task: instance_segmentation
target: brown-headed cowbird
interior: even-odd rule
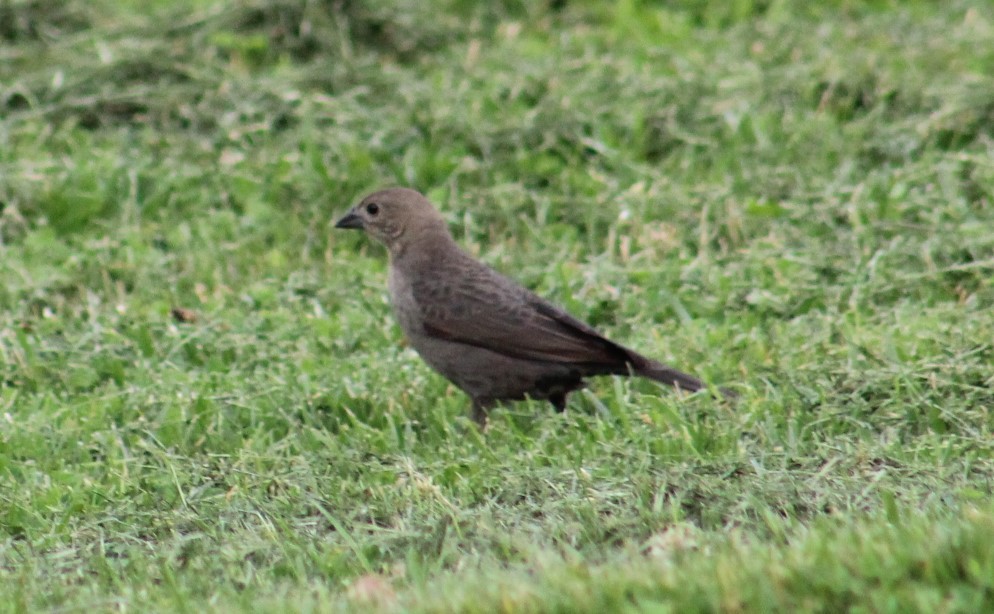
[[[471,397],[474,419],[483,426],[489,409],[498,402],[528,398],[548,400],[559,412],[565,409],[568,393],[583,387],[584,377],[596,375],[636,375],[692,392],[706,387],[699,379],[641,355],[602,336],[599,332],[465,253],[454,241],[441,215],[423,195],[412,189],[392,188],[370,194],[336,223],[337,228],[361,229],[388,248],[390,259],[388,287],[395,315],[410,343],[427,363]]]

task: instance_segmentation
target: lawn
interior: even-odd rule
[[[974,612],[994,609],[994,7],[985,1],[767,1],[404,1],[7,0],[0,13],[0,611],[310,612],[315,611],[773,611]],[[735,403],[674,393],[651,382],[607,377],[574,396],[565,414],[530,400],[497,408],[486,433],[471,424],[468,400],[408,349],[388,307],[385,250],[363,237],[328,225],[362,196],[383,185],[415,186],[433,198],[464,248],[628,346],[740,393]]]

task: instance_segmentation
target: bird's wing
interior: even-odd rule
[[[422,311],[424,332],[433,337],[483,348],[515,358],[573,364],[590,367],[621,368],[631,360],[625,348],[606,339],[592,328],[512,281],[480,265],[469,274],[462,270],[460,275],[439,275],[420,279],[412,284],[413,294]]]

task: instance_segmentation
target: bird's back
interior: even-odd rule
[[[409,336],[423,335],[489,350],[522,360],[565,363],[590,372],[611,372],[623,368],[630,358],[626,349],[606,339],[593,329],[514,281],[468,255],[453,243],[450,249],[441,250],[413,266],[401,260],[392,265],[390,283],[391,295],[401,326]]]

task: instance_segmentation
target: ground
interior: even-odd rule
[[[994,10],[988,2],[697,2],[434,2],[12,0],[0,11],[0,611],[302,611],[352,609],[435,611],[841,611],[982,611],[994,608],[994,391],[994,138]],[[679,396],[650,382],[602,377],[558,415],[546,403],[524,402],[497,409],[486,434],[471,425],[467,400],[407,349],[387,305],[384,250],[358,235],[328,226],[364,193],[387,184],[419,187],[442,208],[458,241],[475,254],[628,346],[740,393],[732,405],[703,395]]]

